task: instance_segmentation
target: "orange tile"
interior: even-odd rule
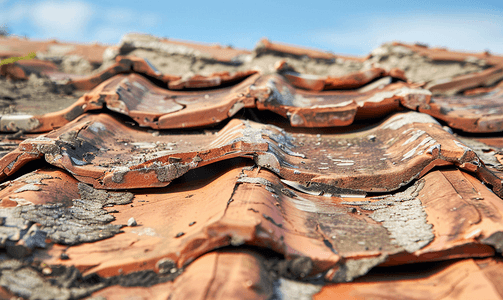
[[[306,56],[315,59],[332,60],[336,58],[341,58],[347,60],[364,61],[365,58],[345,56],[341,56],[337,55],[331,53],[318,50],[305,48],[297,46],[274,42],[270,42],[269,40],[264,38],[260,40],[260,41],[255,49],[255,51],[259,53],[268,51],[288,54],[296,56]]]
[[[503,131],[503,112],[501,108],[500,102],[503,97],[503,91],[495,89],[492,93],[469,96],[458,95],[454,96],[434,96],[428,104],[420,104],[418,108],[420,112],[429,114],[436,118],[446,122],[450,127],[468,132],[488,133],[495,132],[499,132]]]
[[[402,273],[396,274],[390,273],[372,277],[358,282],[333,285],[328,285],[322,288],[321,292],[314,296],[315,300],[340,298],[347,299],[433,299],[437,300],[444,299],[473,299],[481,297],[485,299],[503,299],[498,283],[491,280],[484,268],[480,266],[474,260],[470,259],[456,262],[434,269],[429,272],[421,272],[413,274],[407,273]],[[500,270],[502,264],[498,262]]]
[[[16,37],[0,37],[0,44],[2,47],[0,54],[1,58],[16,56],[25,56],[32,52],[38,52],[45,53],[49,51],[51,47],[57,47],[64,51],[64,55],[77,55],[81,56],[92,63],[101,63],[103,59],[103,53],[108,46],[97,44],[79,44],[59,42],[55,40],[49,41],[42,41],[32,40]]]

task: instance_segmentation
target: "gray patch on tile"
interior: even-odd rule
[[[430,123],[440,125],[434,118],[429,115],[423,113],[413,112],[398,114],[388,119],[384,124],[383,129],[388,129],[397,130],[406,125],[417,123]]]
[[[333,277],[331,281],[336,282],[349,282],[358,277],[362,276],[366,274],[374,267],[382,263],[387,259],[387,255],[383,255],[373,258],[365,258],[345,261],[336,272]]]
[[[426,215],[421,202],[417,197],[419,193],[424,186],[424,180],[420,180],[403,192],[397,193],[391,196],[385,197],[384,199],[369,203],[368,201],[354,202],[343,202],[342,204],[359,206],[364,210],[375,211],[369,216],[374,220],[381,223],[388,231],[393,243],[398,245],[411,253],[416,251],[424,247],[434,239],[434,235],[432,229],[432,225],[427,223]]]
[[[486,144],[473,139],[458,136],[456,137],[473,151],[475,152],[479,159],[483,161],[485,165],[492,166],[498,170],[503,171],[503,166],[498,160],[495,156],[501,150],[497,148],[487,145]]]
[[[483,239],[481,242],[484,244],[488,245],[493,246],[498,253],[503,254],[503,232],[499,231],[492,234],[492,235],[487,238]]]
[[[296,281],[283,278],[280,278],[274,282],[273,296],[268,300],[311,300],[315,294],[321,291],[322,285]]]
[[[106,283],[103,282],[89,285],[80,283],[78,286],[76,281],[83,276],[74,268],[68,268],[69,272],[65,272],[56,279],[52,279],[46,278],[39,272],[17,260],[5,260],[0,263],[0,286],[1,286],[22,297],[29,299],[36,299],[45,300],[56,299],[60,300],[73,299],[78,299],[89,295],[93,292],[105,287]]]
[[[107,205],[119,205],[131,203],[134,194],[122,192],[110,192],[102,190],[97,190],[80,182],[78,186],[81,199],[74,199],[72,207],[65,207],[61,204],[27,205],[19,207],[0,209],[0,217],[3,221],[0,227],[0,247],[7,248],[7,251],[17,255],[29,254],[34,247],[45,247],[45,238],[47,237],[58,243],[71,245],[86,242],[92,242],[110,237],[120,232],[121,225],[114,225],[108,224],[115,219],[109,212],[102,208]],[[24,240],[23,246],[17,244],[19,240]],[[40,224],[40,228],[33,225],[35,223]]]
[[[198,163],[193,161],[189,163],[183,164],[185,163],[174,163],[166,165],[153,168],[157,176],[157,179],[161,182],[170,182],[175,179],[180,177],[186,173],[190,170],[197,167]]]

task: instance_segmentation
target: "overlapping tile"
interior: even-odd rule
[[[55,40],[47,41],[39,41],[16,37],[0,37],[0,43],[2,51],[0,53],[0,57],[23,56],[28,54],[31,52],[36,52],[49,57],[75,55],[81,56],[93,63],[101,63],[103,54],[107,46],[96,44],[85,45],[87,44],[62,43]]]
[[[359,88],[379,78],[384,78],[388,77],[387,84],[391,83],[392,77],[397,78],[406,82],[404,72],[398,69],[393,69],[388,72],[384,69],[380,68],[373,68],[363,71],[352,73],[339,77],[323,77],[310,74],[301,74],[297,72],[283,60],[277,63],[275,67],[277,71],[285,77],[293,87],[316,91],[329,90],[342,90]]]
[[[445,83],[467,74],[480,72],[491,67],[494,63],[491,61],[487,61],[482,57],[478,57],[469,53],[463,53],[461,59],[456,59],[457,53],[443,50],[444,57],[438,57],[430,56],[428,48],[421,46],[414,46],[397,43],[387,43],[371,51],[370,57],[362,64],[367,68],[371,66],[388,69],[397,68],[403,70],[407,78],[413,82],[419,83],[421,82],[428,83],[435,82],[439,83],[443,82]]]
[[[223,250],[206,254],[197,259],[185,269],[183,274],[171,282],[162,283],[151,287],[129,287],[113,286],[94,293],[93,297],[104,297],[109,300],[118,299],[124,299],[124,297],[135,297],[135,299],[224,299],[269,299],[273,292],[273,286],[272,281],[264,266],[265,258],[259,253],[248,250]]]
[[[176,89],[219,86],[222,88],[197,91],[176,91],[160,88],[144,77],[137,74],[117,74],[129,70],[123,66],[128,62],[148,67],[144,59],[124,58],[119,60],[117,66],[109,69],[110,73],[103,73],[94,77],[72,82],[69,87],[78,84],[93,86],[105,78],[110,78],[66,108],[60,111],[43,115],[3,116],[9,126],[2,126],[3,131],[15,131],[21,129],[27,132],[43,132],[60,127],[87,111],[102,109],[105,105],[109,109],[128,115],[141,125],[157,129],[171,129],[214,125],[232,116],[241,109],[256,107],[261,110],[269,110],[288,118],[294,127],[326,127],[351,125],[355,119],[378,118],[397,110],[402,109],[402,105],[416,106],[429,101],[430,93],[415,86],[404,83],[387,84],[382,88],[372,88],[368,91],[311,92],[295,89],[280,75],[265,75],[261,76],[253,71],[231,74],[223,73],[208,77],[195,76],[185,79],[160,74],[155,75],[152,68],[140,72],[151,78],[154,76]]]
[[[124,224],[133,217],[138,225],[123,228],[124,233],[90,244],[82,244],[67,248],[55,245],[44,259],[44,263],[74,266],[86,274],[96,272],[101,276],[107,277],[149,270],[160,272],[165,264],[177,270],[189,264],[203,254],[222,247],[247,245],[270,249],[285,256],[286,261],[275,267],[281,276],[296,278],[311,278],[321,273],[327,281],[346,282],[363,275],[377,265],[393,265],[414,262],[434,261],[464,257],[482,257],[494,255],[493,244],[485,242],[496,234],[503,232],[503,205],[500,199],[470,175],[456,170],[433,171],[403,192],[363,199],[316,196],[299,193],[284,185],[276,175],[266,170],[243,168],[243,164],[234,164],[224,171],[207,166],[205,171],[211,174],[209,178],[177,183],[169,190],[157,190],[147,193],[143,190],[135,191],[132,205],[113,207],[116,219],[112,224]],[[68,259],[60,259],[62,252]]]
[[[252,157],[258,165],[269,169],[286,179],[298,183],[297,188],[316,193],[338,194],[351,193],[382,192],[395,190],[422,176],[436,166],[454,165],[475,173],[486,182],[495,176],[488,171],[473,151],[455,139],[428,115],[415,113],[407,113],[393,116],[376,128],[351,134],[339,135],[288,134],[278,127],[234,119],[217,134],[171,135],[155,136],[150,133],[132,128],[122,123],[117,119],[105,114],[84,116],[69,124],[44,136],[22,142],[17,149],[2,158],[0,164],[4,176],[9,176],[26,163],[44,156],[49,163],[68,170],[81,181],[99,188],[114,189],[166,186],[174,179],[195,168],[211,163],[236,157]],[[501,193],[501,184],[492,187],[497,193]]]
[[[453,95],[464,91],[470,89],[480,87],[488,87],[493,85],[503,80],[503,63],[502,65],[489,68],[482,71],[465,75],[458,76],[449,81],[444,80],[440,80],[437,82],[432,82],[425,87],[431,91],[435,94],[448,95]]]
[[[486,299],[493,299],[498,300],[503,299],[503,292],[499,283],[503,275],[502,271],[503,267],[501,260],[497,259],[482,260],[475,260],[469,259],[440,265],[425,271],[421,271],[412,273],[400,270],[401,272],[382,270],[382,272],[357,281],[352,283],[322,286],[321,292],[312,297],[317,300],[339,298],[355,300],[360,299],[471,299],[482,297]]]
[[[398,46],[402,46],[429,58],[435,61],[448,61],[467,62],[481,60],[485,61],[479,63],[481,64],[497,65],[503,62],[503,56],[495,55],[487,51],[482,52],[478,53],[472,53],[455,51],[449,50],[445,48],[431,48],[427,46],[419,44],[407,44],[396,42],[392,45]]]
[[[261,110],[269,110],[288,118],[292,126],[299,127],[322,127],[345,126],[353,123],[355,119],[378,118],[400,109],[402,104],[407,105],[427,102],[430,96],[429,92],[404,83],[399,83],[388,85],[382,89],[374,89],[367,92],[349,91],[330,91],[319,93],[295,89],[279,76],[264,76],[259,78],[251,91],[257,95],[257,108]]]
[[[3,114],[0,123],[2,131],[17,131],[1,136],[0,235],[0,293],[36,298],[43,289],[70,299],[89,295],[122,298],[126,295],[161,299],[286,298],[296,289],[308,296],[329,297],[333,292],[350,297],[400,297],[407,294],[430,299],[452,289],[451,298],[470,296],[483,286],[486,298],[500,299],[502,293],[496,283],[502,275],[499,259],[480,260],[503,253],[502,189],[502,143],[497,135],[458,137],[427,114],[466,132],[501,132],[499,106],[502,58],[487,53],[475,55],[397,44],[384,45],[362,60],[263,40],[253,52],[132,35],[104,52],[105,63],[92,75],[85,77],[102,62],[85,62],[79,70],[71,71],[75,61],[57,57],[53,49],[38,53],[41,59],[5,65],[1,67],[2,84],[11,85],[38,84],[72,95],[63,109],[36,109],[2,93]],[[421,266],[447,260],[441,267],[406,281],[401,273],[392,284],[379,275],[415,263]],[[259,111],[268,110],[289,119],[291,126],[280,127],[232,118],[241,108],[251,108],[242,115],[267,123],[273,114]],[[368,122],[405,109],[421,111],[395,114],[369,128]],[[183,128],[210,126],[226,121],[215,129],[187,130]],[[354,125],[340,130],[304,128]],[[435,284],[434,294],[423,291],[421,286]],[[77,101],[77,90],[93,89]],[[40,136],[24,132],[56,130]],[[353,284],[329,285],[355,280]]]
[[[416,109],[421,112],[426,113],[434,117],[447,123],[450,127],[467,132],[487,133],[503,131],[503,111],[502,113],[500,102],[503,97],[503,91],[499,89],[495,89],[488,94],[479,94],[468,96],[463,95],[441,96],[434,96],[422,103],[417,102],[408,104],[407,107],[411,109]]]
[[[258,44],[255,50],[257,52],[274,52],[302,57],[302,56],[306,56],[313,59],[328,60],[332,60],[338,58],[358,61],[362,61],[366,58],[355,57],[349,56],[342,56],[336,55],[332,53],[320,51],[318,50],[305,48],[297,46],[284,44],[280,43],[272,42],[267,39],[261,39]]]

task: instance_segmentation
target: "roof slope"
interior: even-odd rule
[[[503,58],[486,53],[472,54],[396,43],[385,44],[362,59],[263,40],[251,51],[129,33],[118,46],[76,45],[0,37],[0,57],[22,56],[31,51],[38,53],[35,60],[22,60],[0,66],[0,106],[0,148],[0,296],[33,299],[123,299],[128,296],[140,299],[332,299],[335,295],[349,299],[377,298],[382,299],[464,299],[469,298],[502,299],[503,203],[503,138],[503,114],[500,108]]]

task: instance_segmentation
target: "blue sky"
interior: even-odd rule
[[[420,42],[435,46],[442,46],[457,50],[474,51],[489,50],[494,53],[503,53],[503,0],[495,1],[458,0],[454,1],[389,1],[382,3],[375,1],[264,1],[260,0],[248,1],[138,1],[126,0],[122,1],[90,0],[68,1],[45,0],[17,1],[0,0],[0,25],[7,25],[11,33],[37,39],[55,38],[64,41],[116,44],[124,33],[131,32],[149,33],[157,36],[234,46],[238,48],[252,49],[260,38],[267,36],[270,40],[316,48],[342,54],[365,55],[381,44],[389,41]]]

